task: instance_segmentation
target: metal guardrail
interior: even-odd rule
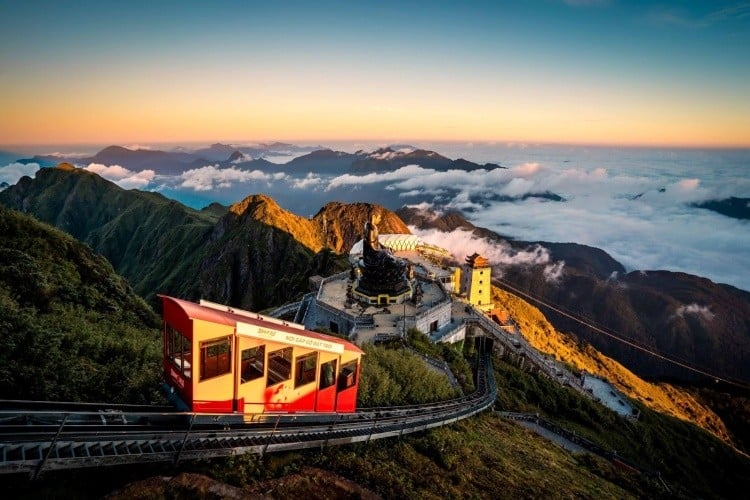
[[[182,460],[216,457],[247,453],[263,454],[269,452],[337,445],[398,436],[452,423],[490,408],[494,403],[497,391],[489,357],[485,357],[479,364],[477,372],[477,390],[468,396],[438,403],[393,407],[364,409],[352,414],[216,414],[133,412],[124,412],[114,409],[89,412],[43,410],[39,411],[0,410],[0,473],[28,473],[33,479],[44,471],[147,462],[178,462]]]
[[[407,346],[406,349],[419,357],[437,369],[445,373],[452,387],[457,390],[463,395],[463,389],[448,365],[444,360],[429,357],[412,348]]]
[[[285,315],[297,310],[302,302],[302,300],[290,303],[288,303],[273,310],[266,315],[277,318],[281,316]]]
[[[538,354],[537,350],[530,346],[522,336],[509,333],[499,325],[472,307],[475,314],[471,317],[465,318],[465,324],[477,324],[486,332],[491,334],[508,348],[517,353],[521,354],[536,367],[552,379],[556,380],[562,384],[591,399],[592,395],[587,392],[578,384],[572,382],[576,377],[562,365],[558,363],[547,359]]]

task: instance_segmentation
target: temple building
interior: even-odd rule
[[[353,245],[349,256],[351,270],[311,282],[314,290],[300,302],[294,321],[305,325],[307,329],[326,329],[332,332],[345,334],[356,343],[373,342],[403,337],[409,329],[415,328],[429,336],[433,342],[458,342],[466,337],[466,325],[462,317],[477,313],[458,297],[464,288],[460,280],[462,275],[470,277],[470,281],[465,296],[474,298],[476,305],[491,309],[489,262],[476,254],[468,258],[477,266],[475,279],[473,266],[471,272],[461,272],[461,268],[447,264],[451,254],[444,249],[425,243],[415,235],[378,235],[379,214],[374,212],[364,227],[362,240]]]

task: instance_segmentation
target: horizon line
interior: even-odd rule
[[[140,141],[136,140],[110,141],[37,142],[9,143],[0,143],[0,149],[11,150],[15,147],[20,148],[60,146],[95,146],[100,147],[119,146],[127,149],[132,146],[204,144],[209,147],[214,144],[235,145],[255,145],[279,143],[284,143],[298,146],[325,147],[326,142],[341,143],[375,143],[387,146],[395,144],[418,143],[455,144],[516,147],[564,146],[575,147],[683,149],[715,149],[719,150],[742,149],[750,149],[750,143],[743,144],[731,143],[703,143],[697,144],[658,142],[649,143],[643,142],[597,142],[575,141],[543,141],[512,139],[503,140],[475,139],[459,139],[415,138],[406,139],[400,138],[385,139],[381,138],[330,138],[324,139],[206,139]]]

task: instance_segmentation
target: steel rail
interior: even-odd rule
[[[51,410],[4,410],[0,403],[0,474],[27,473],[33,478],[45,471],[146,462],[174,462],[202,458],[210,458],[248,453],[261,453],[331,446],[398,436],[452,423],[490,408],[495,402],[497,391],[489,355],[477,365],[477,390],[470,395],[438,403],[363,409],[353,414],[211,414],[119,411],[108,405],[96,412]]]

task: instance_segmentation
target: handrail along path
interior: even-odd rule
[[[171,411],[169,407],[154,407],[133,405],[69,404],[41,402],[0,401],[0,474],[25,473],[36,479],[43,471],[148,462],[175,462],[250,453],[262,454],[269,452],[331,446],[398,436],[452,423],[492,407],[496,399],[497,389],[489,355],[484,355],[477,366],[477,388],[474,393],[451,400],[426,404],[361,409],[354,413],[234,414],[183,413]]]

